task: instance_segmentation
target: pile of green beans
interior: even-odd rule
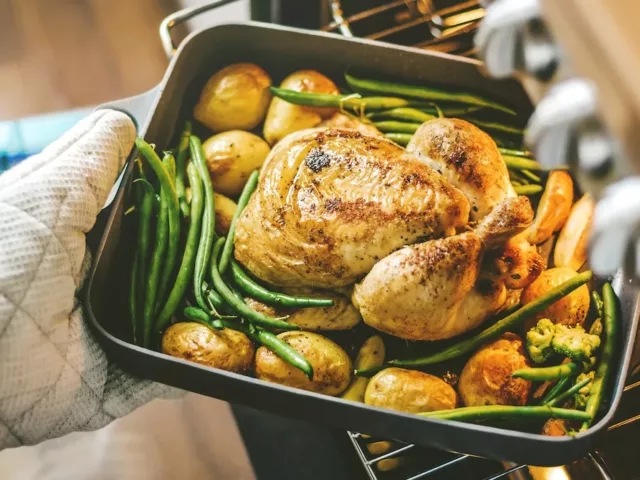
[[[270,349],[311,378],[314,370],[304,357],[270,331],[299,330],[299,326],[286,322],[286,317],[277,318],[254,311],[244,301],[245,294],[265,303],[285,308],[328,307],[334,305],[331,299],[299,297],[273,292],[252,279],[233,258],[233,242],[237,221],[258,183],[259,172],[255,170],[249,178],[239,199],[227,238],[217,238],[215,231],[215,194],[200,139],[191,133],[191,124],[187,121],[176,150],[178,161],[168,152],[161,161],[152,146],[140,138],[136,139],[136,145],[145,162],[137,161],[139,176],[134,181],[136,205],[129,210],[138,216],[137,239],[132,268],[129,303],[134,343],[150,348],[156,338],[172,322],[182,305],[185,318],[200,322],[214,329],[233,328],[247,334],[254,341]],[[181,225],[180,216],[187,229],[182,256],[177,267]],[[147,178],[144,165],[155,174],[159,187],[157,191]],[[187,202],[185,175],[191,190],[191,200]],[[195,299],[196,306],[189,306],[189,298]],[[229,278],[225,279],[227,269]]]

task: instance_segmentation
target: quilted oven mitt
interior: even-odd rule
[[[110,110],[101,110],[92,114],[39,154],[32,157],[0,176],[0,448],[31,444],[72,432],[98,429],[156,397],[180,395],[178,391],[159,384],[130,377],[108,361],[83,319],[82,305],[77,297],[91,262],[84,236],[92,227],[133,144],[136,132],[134,124],[126,114]]]

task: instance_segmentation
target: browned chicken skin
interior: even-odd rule
[[[507,238],[525,229],[533,221],[533,211],[527,197],[508,198],[499,205],[481,222],[476,230],[441,239],[432,240],[402,248],[378,262],[364,279],[354,289],[352,300],[361,313],[365,323],[377,329],[402,338],[413,340],[439,340],[453,337],[479,326],[482,322],[495,313],[506,300],[506,290],[503,282],[486,279],[479,280],[481,261],[485,249],[498,245]]]
[[[380,260],[399,248],[464,226],[468,221],[469,203],[461,192],[452,186],[439,174],[400,147],[383,138],[345,129],[314,129],[293,133],[283,140],[272,150],[262,169],[259,184],[238,222],[235,240],[235,257],[260,279],[269,283],[282,286],[335,288],[352,284],[364,276]]]
[[[471,204],[470,220],[479,220],[488,214],[495,206],[508,197],[515,196],[511,185],[507,168],[493,139],[487,134],[472,124],[461,119],[439,118],[424,123],[416,132],[407,147],[407,151],[415,155],[428,165],[444,175],[446,179],[463,192]]]

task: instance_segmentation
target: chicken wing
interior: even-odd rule
[[[527,197],[508,198],[500,204],[481,222],[476,230],[405,247],[391,254],[377,263],[365,278],[355,286],[352,298],[354,304],[360,311],[365,323],[381,331],[409,340],[440,340],[455,336],[477,327],[500,308],[507,298],[504,282],[483,278],[479,279],[482,256],[485,249],[497,246],[507,238],[527,228],[533,220],[533,211]]]
[[[279,286],[303,286],[333,288],[352,284],[363,277],[377,261],[399,248],[466,225],[469,214],[469,204],[464,195],[431,168],[385,138],[347,129],[313,129],[291,134],[276,145],[265,162],[257,189],[238,221],[235,239],[235,257],[261,280]]]

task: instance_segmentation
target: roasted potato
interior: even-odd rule
[[[254,170],[259,169],[262,165],[270,151],[269,145],[259,137],[249,132],[238,130],[234,130],[215,135],[206,140],[202,146],[213,185],[215,191],[234,198],[240,194],[248,178]]]
[[[352,363],[346,352],[334,342],[318,334],[302,331],[287,331],[277,336],[302,354],[312,366],[314,372],[312,381],[308,379],[303,372],[287,363],[266,347],[260,347],[256,353],[255,369],[256,377],[263,380],[328,395],[338,395],[346,389],[350,382],[352,371]]]
[[[355,362],[355,369],[365,369],[379,367],[384,363],[385,353],[385,347],[382,337],[375,335],[367,339],[363,344],[360,349]],[[351,383],[342,395],[342,398],[358,402],[363,402],[366,389],[370,379],[363,377],[354,377]]]
[[[245,334],[231,329],[226,329],[215,331],[202,324],[193,322],[186,322],[173,324],[164,333],[162,341],[162,351],[169,355],[198,363],[204,365],[238,373],[244,373],[251,369],[255,351],[254,345]]]
[[[525,324],[525,329],[528,330],[537,324],[537,319],[548,318],[555,323],[563,324],[568,326],[583,325],[589,310],[590,300],[589,288],[584,285],[552,304],[533,318],[529,319]],[[531,284],[523,290],[521,298],[522,306],[537,298],[547,292],[551,289],[565,282],[577,274],[573,269],[562,267],[557,267],[545,271]]]
[[[263,135],[269,144],[273,145],[290,133],[301,130],[318,126],[322,120],[329,117],[335,113],[335,109],[299,106],[287,102],[275,96],[269,106],[264,125]],[[293,73],[284,79],[280,87],[286,89],[309,93],[339,94],[338,87],[328,78],[315,70],[301,70]]]
[[[336,293],[305,288],[290,288],[281,290],[289,295],[317,298],[325,298],[333,300],[334,305],[329,307],[323,307],[292,309],[277,308],[266,305],[252,298],[246,298],[247,304],[255,310],[268,315],[276,317],[288,315],[287,322],[300,326],[303,330],[318,331],[350,330],[361,321],[360,313],[352,304],[349,298]]]
[[[529,363],[524,350],[522,340],[515,334],[507,333],[497,340],[479,349],[467,362],[460,376],[458,390],[465,406],[500,405],[525,405],[531,389],[532,381],[512,377],[511,374],[518,369],[528,367]]]
[[[397,368],[386,368],[371,378],[365,392],[364,400],[365,404],[412,413],[416,413],[455,408],[457,404],[457,394],[451,386],[438,377],[422,372]]]
[[[227,66],[216,73],[210,78],[204,87],[194,111],[194,116],[196,120],[215,132],[219,132],[236,129],[251,130],[260,124],[264,118],[271,98],[270,87],[272,82],[270,77],[263,69],[256,65],[247,63],[240,63]]]
[[[554,251],[554,263],[556,267],[567,267],[578,271],[586,261],[589,235],[595,206],[594,200],[589,194],[585,194],[581,199],[577,201],[573,207],[564,227],[559,234]]]
[[[533,244],[539,244],[550,238],[553,233],[561,229],[569,216],[573,202],[573,181],[571,177],[567,172],[561,171],[553,171],[548,177],[545,188],[539,203],[534,221],[528,231],[528,240]]]
[[[233,216],[237,208],[237,204],[229,198],[216,192],[214,193],[215,201],[215,216],[216,214],[215,228],[216,234],[220,236],[227,236]]]
[[[521,289],[532,283],[540,274],[544,267],[544,261],[542,257],[538,252],[536,247],[530,243],[527,238],[527,230],[508,240],[498,254],[496,261],[496,267],[505,283],[506,287],[512,289]]]

